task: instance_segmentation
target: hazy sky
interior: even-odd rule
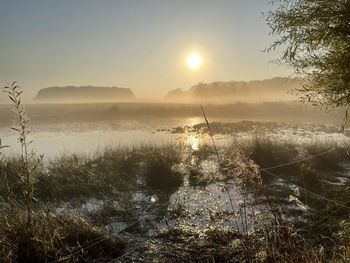
[[[272,55],[261,52],[272,40],[268,35],[269,30],[260,12],[269,10],[268,0],[40,0],[0,0],[0,83],[2,87],[12,80],[18,80],[24,89],[28,97],[33,97],[38,90],[47,86],[80,85],[118,86],[132,88],[137,97],[151,98],[164,96],[168,90],[176,88],[186,88],[199,82],[261,79],[288,75],[288,69],[269,64]],[[200,52],[203,58],[203,66],[200,70],[193,72],[186,67],[184,62],[186,54],[194,50]]]

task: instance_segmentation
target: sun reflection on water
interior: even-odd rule
[[[188,144],[190,145],[191,149],[195,151],[199,150],[199,139],[198,134],[189,134],[187,138]]]
[[[193,151],[195,151],[199,150],[200,144],[201,144],[202,134],[198,133],[198,131],[194,131],[190,129],[188,129],[186,133],[187,139],[187,145],[189,145]],[[201,118],[190,118],[186,121],[188,121],[188,127],[192,127],[202,121]]]

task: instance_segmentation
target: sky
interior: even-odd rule
[[[262,13],[272,8],[268,0],[44,0],[0,0],[0,85],[3,86],[16,79],[24,90],[27,97],[34,97],[39,89],[51,86],[83,85],[130,87],[138,98],[152,99],[161,98],[170,90],[178,88],[185,89],[200,82],[240,80],[255,80],[290,75],[289,69],[268,62],[278,55],[262,52],[274,39],[268,35],[269,29],[264,20]],[[195,51],[202,56],[203,63],[201,68],[195,71],[188,68],[185,63],[186,55]]]

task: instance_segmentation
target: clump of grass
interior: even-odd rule
[[[349,157],[348,151],[350,147],[349,142],[339,142],[335,140],[315,140],[308,142],[301,142],[289,140],[272,139],[266,136],[255,134],[251,138],[234,142],[244,154],[258,164],[261,168],[267,168],[284,164],[298,160],[305,159],[307,160],[286,166],[282,166],[278,168],[279,171],[288,172],[294,172],[298,170],[301,165],[311,165],[320,170],[324,168],[329,169],[334,169],[339,167],[339,163],[347,161]],[[317,155],[317,158],[310,158]]]
[[[206,186],[210,182],[210,178],[208,177],[197,168],[198,167],[189,166],[188,171],[188,180],[190,185],[193,186]]]
[[[300,236],[294,227],[284,221],[275,220],[270,223],[264,224],[264,228],[262,236],[264,241],[263,245],[264,249],[267,253],[268,257],[268,262],[319,262],[318,257],[318,253],[315,248],[309,245],[302,236]]]
[[[259,168],[255,162],[245,155],[243,151],[236,145],[234,145],[231,147],[226,149],[222,152],[221,165],[221,171],[225,177],[225,181],[232,179],[238,179],[245,184],[253,185],[260,184],[261,180],[261,176]]]
[[[178,171],[174,170],[174,165],[180,163],[182,158],[181,152],[173,148],[167,147],[165,151],[161,152],[154,151],[152,152],[148,152],[146,157],[143,162],[143,169],[142,176],[147,186],[155,190],[159,190],[167,194],[170,194],[177,190],[183,183],[183,174]]]
[[[320,141],[312,141],[303,145],[306,157],[309,156],[314,156],[321,155],[318,157],[304,163],[320,171],[325,170],[337,170],[341,169],[341,164],[348,162],[350,158],[349,151],[350,147],[349,142],[340,142],[329,140],[324,140]]]
[[[54,261],[73,262],[108,262],[111,258],[119,256],[122,252],[125,246],[123,242],[116,237],[109,236],[101,230],[91,225],[83,219],[79,217],[72,218],[63,216],[55,216],[50,213],[37,213],[33,215],[30,229],[27,227],[26,218],[21,211],[13,210],[0,217],[0,233],[1,237],[0,250],[0,260],[3,262],[50,262]]]
[[[168,192],[175,191],[182,182],[182,175],[171,168],[181,161],[181,151],[169,146],[154,147],[152,146],[141,146],[138,148],[113,148],[107,149],[101,153],[97,153],[93,156],[81,155],[66,155],[51,161],[47,164],[46,169],[42,171],[35,186],[38,196],[43,200],[68,200],[72,198],[103,197],[117,196],[121,193],[137,189],[139,179],[144,180],[145,185],[153,189]]]
[[[136,184],[137,177],[139,173],[141,159],[138,153],[141,149],[121,148],[110,149],[89,156],[81,154],[64,155],[56,159],[50,161],[45,170],[41,175],[38,181],[37,187],[41,198],[52,200],[52,199],[65,200],[72,198],[100,197],[107,196],[116,195],[120,192],[128,191],[134,188]]]
[[[97,174],[102,178],[99,179],[107,184],[114,187],[118,190],[122,191],[126,191],[132,189],[134,185],[137,185],[137,181],[140,170],[140,165],[142,161],[143,154],[141,153],[150,151],[152,147],[140,146],[139,148],[135,146],[133,147],[125,147],[109,148],[105,149],[102,153],[96,153],[94,157],[90,160],[88,165],[90,170]]]
[[[338,245],[335,249],[334,247],[334,252],[336,253],[337,257],[333,258],[331,262],[334,263],[342,263],[349,262],[350,260],[350,221],[346,220],[344,220],[340,222],[339,226],[340,228],[338,232],[334,233],[334,238],[342,245]]]
[[[183,159],[181,150],[175,146],[162,146],[158,147],[150,146],[143,146],[131,148],[119,148],[109,149],[91,156],[79,154],[64,155],[36,168],[36,176],[33,185],[33,196],[43,201],[67,201],[73,198],[104,197],[117,196],[121,193],[137,189],[140,179],[144,181],[146,187],[168,193],[175,191],[183,183],[183,175],[172,167],[180,163]],[[22,165],[20,157],[8,158],[0,158],[0,169],[1,173],[0,182],[0,196],[5,199],[10,197],[19,200],[25,200],[26,187],[21,176],[21,171]]]
[[[243,151],[247,157],[248,157],[256,163],[262,168],[269,167],[289,162],[297,158],[298,154],[298,144],[291,141],[282,141],[272,140],[265,136],[255,135],[249,139],[245,141],[240,141],[239,146]]]
[[[294,229],[275,225],[266,222],[259,225],[261,227],[247,233],[241,233],[236,231],[231,228],[217,227],[210,227],[200,230],[185,226],[170,228],[160,233],[159,237],[162,241],[162,245],[155,254],[150,253],[150,259],[155,257],[163,262],[263,262],[281,262],[285,263],[290,262],[320,262],[318,257],[319,253],[315,251],[312,247],[307,246],[301,237],[297,235]],[[293,234],[293,241],[289,238]]]
[[[220,228],[210,228],[199,231],[189,228],[172,228],[163,232],[158,236],[160,237],[163,245],[157,253],[157,257],[163,262],[242,262],[244,259],[240,239],[243,237],[238,233],[231,230]],[[173,242],[177,244],[177,246],[172,246]],[[156,256],[151,254],[151,257]]]
[[[15,198],[19,200],[25,200],[25,193],[26,189],[21,177],[20,173],[22,166],[19,158],[15,157],[5,157],[0,159],[0,195],[3,200],[8,202]]]
[[[279,243],[279,247],[269,247],[271,244],[262,231],[252,233],[248,235],[241,234],[229,228],[215,227],[210,227],[203,230],[196,230],[184,228],[174,228],[166,230],[159,236],[162,240],[164,245],[157,253],[157,258],[164,262],[313,262],[309,256],[307,251],[302,251],[300,247],[295,247],[295,252],[288,251]],[[171,246],[174,242],[178,246]],[[279,242],[278,237],[274,242]],[[297,252],[300,255],[296,256]]]
[[[96,194],[97,189],[93,175],[90,174],[86,166],[86,161],[84,155],[73,155],[69,156],[63,156],[56,160],[49,163],[44,171],[39,176],[36,186],[38,196],[42,200],[68,200],[72,198],[85,197],[93,193]]]

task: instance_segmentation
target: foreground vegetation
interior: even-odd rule
[[[25,186],[20,179],[21,157],[2,156],[0,163],[1,182],[0,193],[3,205],[1,209],[1,260],[7,262],[48,262],[52,261],[77,262],[106,262],[115,259],[132,250],[142,260],[169,262],[221,262],[322,262],[322,258],[328,260],[338,258],[346,260],[348,239],[348,223],[341,221],[347,218],[348,211],[324,200],[319,200],[302,192],[296,196],[300,202],[289,210],[285,197],[292,189],[282,185],[278,190],[273,183],[277,180],[263,169],[285,163],[296,162],[284,167],[276,167],[273,173],[292,183],[343,204],[347,202],[346,184],[333,189],[339,192],[318,190],[317,184],[345,168],[341,165],[348,160],[347,151],[350,146],[343,144],[314,142],[302,145],[292,141],[276,142],[262,136],[253,136],[249,139],[234,142],[231,146],[219,149],[220,164],[215,171],[203,169],[203,161],[217,163],[216,155],[211,146],[205,145],[194,151],[183,145],[145,146],[126,148],[111,148],[92,155],[66,155],[41,163],[33,177],[33,196],[32,221],[29,228],[26,221],[25,206]],[[239,187],[245,206],[235,206],[236,211],[229,209],[209,213],[212,221],[209,227],[191,227],[190,211],[185,211],[181,204],[171,201],[171,196],[185,186],[195,190],[207,188],[214,184],[220,184],[224,194],[233,184]],[[103,205],[95,211],[75,214],[68,209],[56,209],[67,203],[76,207],[92,198],[101,200]],[[140,222],[140,210],[150,204],[154,195],[158,202],[151,207],[157,208],[153,222],[157,227],[143,226]],[[305,203],[312,208],[305,213],[306,224],[294,220],[294,224],[288,223],[289,215],[302,212],[296,208]],[[131,241],[130,236],[140,234],[146,238],[150,229],[157,230],[151,241],[140,246]],[[244,218],[248,214],[244,207],[262,207],[261,214],[253,225]],[[116,220],[123,222],[138,222],[120,231],[108,231],[108,225]],[[141,192],[145,195],[143,208],[131,197]],[[317,223],[318,219],[333,210],[326,223]],[[228,222],[226,227],[215,224],[221,220]],[[243,229],[237,229],[233,223],[238,220]],[[321,239],[321,235],[328,236],[332,241]],[[131,260],[128,255],[119,262]],[[206,217],[208,211],[204,211],[202,216]],[[311,228],[316,232],[307,233]],[[163,220],[169,223],[163,226]],[[219,213],[226,213],[227,218]],[[282,215],[279,206],[284,210]]]

